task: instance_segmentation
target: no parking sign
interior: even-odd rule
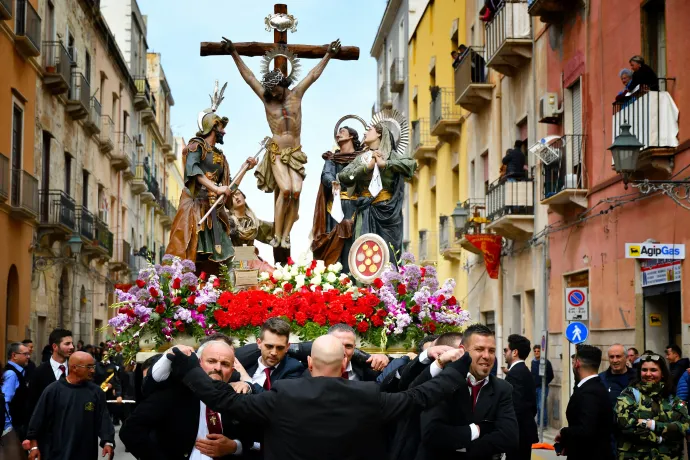
[[[588,320],[588,288],[581,287],[579,288],[566,288],[565,292],[566,300],[566,321]]]

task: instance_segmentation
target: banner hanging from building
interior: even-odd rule
[[[502,245],[502,237],[499,235],[483,234],[471,235],[466,233],[465,239],[482,252],[487,272],[490,278],[494,279],[498,279],[498,272],[500,264],[500,257]]]
[[[681,280],[681,261],[675,260],[660,260],[648,259],[642,261],[641,267],[642,281],[642,285],[643,287],[679,281]]]

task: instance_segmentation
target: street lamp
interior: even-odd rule
[[[82,245],[83,244],[81,238],[78,233],[73,233],[71,237],[67,242],[67,244],[69,247],[72,255],[76,258],[78,258],[81,251]]]
[[[640,151],[644,146],[630,130],[631,126],[625,121],[620,127],[620,134],[615,138],[614,143],[608,148],[612,153],[615,171],[622,175],[626,190],[631,174],[636,171],[640,153]]]
[[[459,229],[464,228],[467,222],[470,213],[468,208],[464,207],[462,202],[457,202],[456,206],[451,215],[453,220],[453,224],[455,229]]]

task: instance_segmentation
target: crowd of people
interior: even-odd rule
[[[289,344],[290,324],[273,317],[262,326],[257,343],[234,348],[232,340],[221,333],[207,337],[197,350],[180,345],[136,365],[125,366],[117,350],[97,361],[94,346],[75,350],[70,330],[56,329],[49,336],[51,355],[37,367],[31,360],[33,343],[10,343],[2,379],[1,412],[4,422],[0,459],[93,459],[113,456],[116,448],[125,449],[139,459],[208,459],[241,457],[255,459],[360,459],[383,458],[408,460],[465,459],[529,459],[537,436],[538,412],[548,426],[548,411],[540,409],[554,375],[550,361],[540,373],[541,347],[516,334],[509,336],[503,354],[505,379],[496,377],[496,342],[493,331],[481,324],[470,325],[465,331],[425,337],[416,351],[395,359],[382,354],[369,355],[356,348],[355,330],[340,323],[312,343]],[[579,345],[571,361],[576,384],[566,411],[567,423],[557,434],[554,449],[568,458],[609,459],[681,459],[690,422],[686,406],[690,363],[676,344],[668,346],[665,357],[616,344],[607,349],[609,367],[599,374],[603,351],[591,345]],[[115,424],[124,421],[119,434],[124,446],[115,446]],[[131,398],[137,404],[122,404]]]

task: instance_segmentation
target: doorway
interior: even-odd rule
[[[643,288],[644,302],[645,349],[663,354],[667,345],[676,344],[682,348],[681,331],[681,305],[680,282],[675,282]]]

